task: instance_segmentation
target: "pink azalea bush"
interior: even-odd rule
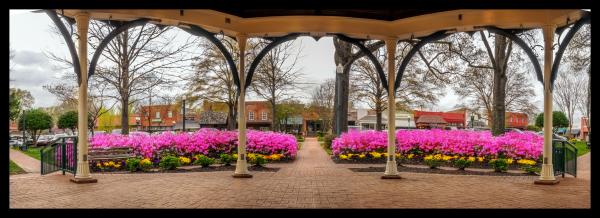
[[[182,156],[193,156],[197,154],[202,154],[210,156],[216,156],[222,153],[237,153],[238,138],[237,131],[224,131],[209,129],[201,129],[193,133],[183,133],[175,134],[167,132],[157,135],[129,135],[109,134],[97,135],[90,139],[90,148],[132,147],[137,156],[156,159],[164,151],[169,151],[174,152]],[[249,130],[247,133],[247,144],[246,148],[248,153],[258,153],[267,155],[276,154],[283,154],[285,158],[294,159],[297,152],[297,143],[296,138],[292,135],[280,133]]]
[[[518,133],[514,132],[509,132],[495,138],[489,131],[439,130],[398,130],[396,133],[396,140],[397,152],[403,154],[413,153],[419,151],[428,154],[438,154],[467,156],[490,157],[495,158],[502,154],[508,158],[523,159],[537,159],[541,156],[543,147],[543,137],[531,132]],[[335,155],[354,153],[383,152],[387,151],[387,131],[352,131],[344,134],[332,141],[332,150]]]

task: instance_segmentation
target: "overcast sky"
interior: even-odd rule
[[[28,10],[10,10],[9,34],[10,46],[15,52],[15,56],[13,60],[13,71],[10,75],[10,86],[30,91],[35,99],[34,107],[46,107],[58,104],[56,98],[51,94],[43,89],[42,86],[56,81],[59,76],[59,70],[53,68],[44,53],[50,51],[68,58],[68,50],[62,38],[50,32],[50,27],[54,25],[45,13],[32,13]],[[332,37],[325,37],[317,41],[310,37],[301,37],[293,43],[302,46],[303,55],[298,64],[305,75],[307,82],[317,84],[329,78],[335,78],[334,49]],[[462,101],[448,87],[445,96],[439,96],[439,102],[429,110],[440,111],[449,110]],[[531,77],[536,95],[535,102],[539,109],[543,109],[542,85]],[[309,97],[308,88],[302,95]],[[182,92],[180,88],[171,92]],[[579,126],[579,122],[574,122],[574,126]],[[257,100],[250,96],[248,100]],[[575,121],[579,121],[578,114]]]

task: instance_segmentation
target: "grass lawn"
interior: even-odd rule
[[[18,150],[29,156],[34,158],[38,160],[41,160],[41,156],[40,151],[45,147],[29,147],[28,150],[24,151]]]
[[[11,160],[9,160],[9,174],[11,175],[15,174],[19,174],[26,173],[26,172]]]
[[[578,154],[576,155],[579,156],[583,155],[589,152],[589,149],[587,147],[586,142],[582,142],[584,141],[580,142],[577,142],[574,144],[577,149]]]

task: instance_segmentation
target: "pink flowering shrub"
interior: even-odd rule
[[[97,135],[90,139],[90,148],[99,148],[132,147],[136,155],[142,157],[156,159],[161,156],[161,153],[167,151],[176,153],[181,156],[185,156],[192,157],[197,154],[217,157],[219,154],[224,153],[230,154],[237,153],[238,140],[237,131],[224,131],[208,129],[202,129],[193,133],[183,133],[175,134],[168,132],[163,133],[159,135],[129,135],[109,134]],[[265,132],[249,130],[247,133],[247,144],[246,148],[248,153],[258,153],[267,155],[276,154],[283,154],[285,158],[294,159],[297,152],[297,143],[296,139],[293,135],[271,132]]]
[[[397,152],[403,154],[407,154],[415,151],[419,151],[425,154],[435,154],[488,157],[497,158],[500,154],[508,158],[523,159],[537,159],[541,156],[543,147],[543,137],[531,132],[518,133],[514,132],[509,132],[497,137],[493,137],[489,131],[439,130],[398,130],[396,133],[396,140]],[[332,150],[335,155],[351,153],[365,153],[373,151],[384,152],[387,150],[387,132],[383,131],[354,131],[343,134],[332,142]]]

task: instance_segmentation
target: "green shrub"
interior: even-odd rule
[[[297,142],[304,142],[304,137],[301,135],[296,135]]]
[[[460,170],[464,170],[466,168],[470,166],[471,162],[463,157],[462,158],[454,160],[454,166],[456,167]]]
[[[178,157],[174,156],[166,156],[162,157],[159,163],[159,167],[164,170],[173,170],[180,166],[180,162]]]
[[[152,161],[149,160],[151,159],[142,159],[139,163],[139,169],[143,171],[147,171],[153,167],[153,165]]]
[[[333,139],[335,139],[335,136],[331,134],[329,134],[324,137],[324,142],[325,146],[329,149],[331,149],[331,147]]]
[[[318,137],[322,138],[324,135],[325,134],[321,131],[317,131],[317,133],[316,133]]]
[[[126,167],[130,172],[134,172],[138,170],[141,159],[137,158],[128,158],[126,161]]]
[[[500,159],[491,160],[489,163],[494,169],[495,172],[506,172],[508,169],[508,162],[507,160],[503,158],[498,158]]]
[[[248,158],[249,163],[250,163],[256,166],[264,166],[267,162],[263,155],[257,154],[255,155],[248,155],[249,160]]]
[[[526,130],[538,132],[542,130],[540,127],[533,125],[528,125],[526,128]]]
[[[229,166],[231,162],[233,162],[234,161],[233,156],[225,153],[221,153],[223,154],[220,154],[220,162],[226,166]]]
[[[211,165],[212,164],[214,164],[215,160],[214,158],[211,158],[204,155],[199,155],[198,154],[197,159],[193,164],[200,165],[203,167],[207,167]]]
[[[520,168],[523,170],[527,173],[530,174],[535,174],[540,172],[541,170],[541,169],[535,166],[528,165],[524,165]]]
[[[432,169],[434,169],[440,166],[444,162],[441,154],[438,154],[434,155],[429,155],[425,157],[424,158],[424,162]]]

